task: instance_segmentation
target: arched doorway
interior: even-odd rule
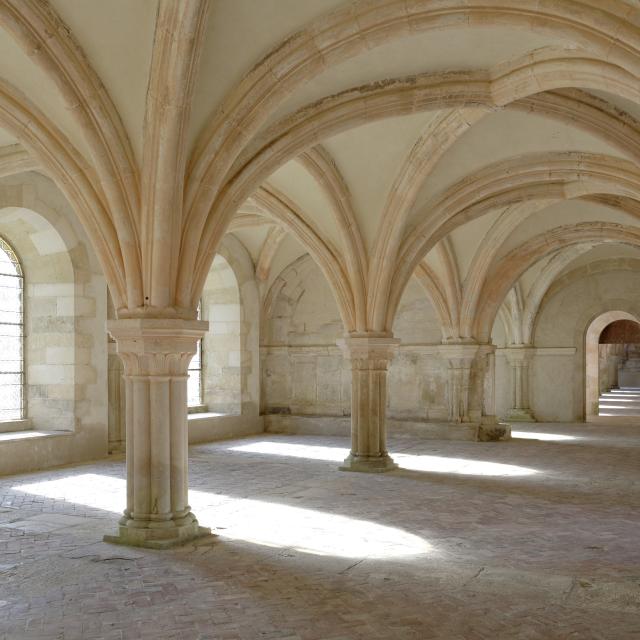
[[[597,421],[623,416],[640,416],[640,401],[637,410],[633,407],[636,398],[640,399],[640,320],[631,314],[623,311],[609,311],[595,318],[587,329],[585,349],[586,365],[586,378],[585,413],[587,421]]]

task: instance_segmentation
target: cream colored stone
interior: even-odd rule
[[[203,337],[202,410],[225,414],[224,428],[199,423],[197,439],[260,427],[260,414],[331,429],[352,419],[352,468],[390,469],[385,437],[386,418],[442,434],[442,422],[477,439],[503,437],[496,419],[573,420],[594,417],[599,394],[615,377],[597,358],[598,319],[615,312],[638,318],[640,163],[640,15],[627,0],[394,1],[213,2],[170,0],[108,10],[102,3],[6,1],[0,5],[0,232],[22,258],[25,275],[25,412],[34,428],[70,432],[34,445],[33,460],[22,442],[11,470],[74,461],[124,448],[139,464],[127,476],[139,507],[121,533],[124,541],[149,542],[154,501],[134,486],[158,480],[141,467],[172,429],[186,443],[186,410],[182,377],[194,347],[197,306],[210,327]],[[167,491],[155,495],[175,541],[197,534],[195,520],[186,522],[186,457],[181,453],[176,469],[157,474],[177,478],[179,508],[167,504]],[[108,349],[103,321],[112,320],[125,368]],[[168,408],[157,377],[180,388]],[[108,283],[113,308],[106,312]]]
[[[127,505],[120,523],[118,536],[105,536],[108,541],[154,548],[172,546],[209,533],[208,529],[200,527],[188,504],[187,435],[187,368],[191,357],[195,354],[197,342],[207,329],[207,322],[163,319],[126,319],[109,321],[108,330],[117,343],[117,352],[123,361],[125,378],[127,451]]]

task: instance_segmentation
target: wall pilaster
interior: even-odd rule
[[[531,364],[535,351],[534,347],[528,346],[519,346],[505,349],[504,352],[510,367],[511,389],[511,406],[507,417],[509,421],[516,422],[535,422],[536,420],[530,407],[530,388]]]

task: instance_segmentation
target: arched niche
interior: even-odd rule
[[[26,415],[33,429],[48,432],[46,442],[34,437],[13,437],[3,443],[7,450],[0,458],[0,473],[14,473],[101,457],[107,453],[107,404],[106,283],[98,261],[72,208],[51,180],[34,171],[0,178],[0,234],[12,245],[22,261],[25,279],[25,379]]]
[[[77,358],[75,329],[76,299],[74,268],[66,242],[55,228],[39,213],[23,207],[5,207],[0,210],[0,233],[14,249],[22,264],[24,275],[24,358],[26,363],[24,381],[24,416],[36,429],[73,431],[75,425],[76,371]]]
[[[234,273],[226,259],[218,253],[213,262],[201,297],[201,318],[209,322],[209,329],[203,338],[202,359],[202,400],[210,412],[222,414],[241,414],[241,309],[238,283]]]
[[[254,416],[259,415],[260,391],[259,335],[260,329],[260,299],[252,259],[242,244],[229,233],[222,242],[206,280],[201,299],[201,318],[210,322],[209,330],[203,340],[202,374],[203,386],[203,403],[210,412]]]
[[[640,322],[639,318],[629,312],[620,310],[612,310],[601,314],[592,320],[587,329],[585,335],[585,415],[587,421],[592,421],[598,417],[598,403],[600,392],[600,378],[599,349],[600,335],[605,328],[612,323],[621,320],[628,320],[636,322]]]
[[[262,359],[262,411],[266,414],[341,416],[350,412],[350,374],[346,371],[341,351],[335,342],[344,335],[344,328],[335,299],[325,276],[309,254],[304,254],[285,267],[274,280],[263,302],[260,343]]]

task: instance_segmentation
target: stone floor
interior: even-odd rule
[[[338,472],[336,463],[345,455],[346,440],[338,438],[267,436],[198,446],[191,449],[191,502],[202,523],[213,527],[217,536],[177,550],[148,552],[100,543],[103,532],[113,530],[124,499],[123,462],[119,459],[0,479],[0,639],[223,639],[227,640],[484,639],[640,639],[640,432],[639,428],[544,424],[522,426],[512,443],[473,443],[395,439],[390,445],[402,469],[383,476]]]
[[[632,388],[625,388],[621,389],[612,389],[601,394],[599,398],[599,415],[608,417],[623,416],[640,416],[640,389]]]

